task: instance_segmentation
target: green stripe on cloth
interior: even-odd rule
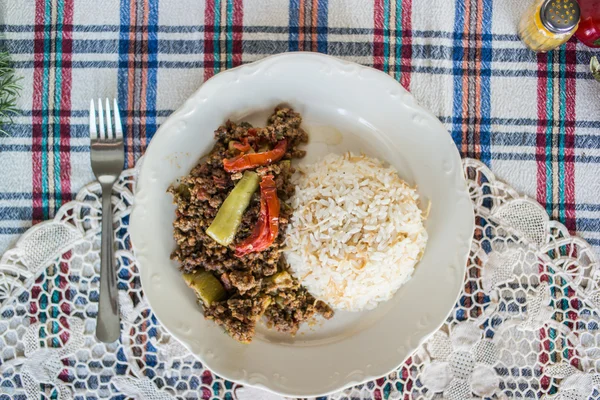
[[[402,35],[396,36],[395,49],[395,67],[394,78],[399,81],[401,76],[402,52]],[[403,6],[403,0],[394,0],[396,9],[395,27],[395,31],[398,32],[403,29],[402,18]]]
[[[383,42],[384,58],[383,71],[387,73],[389,72],[390,43],[390,37],[391,33],[390,28],[390,0],[384,0],[383,9],[383,15],[384,19],[383,23],[384,33],[383,38],[384,44]]]
[[[565,193],[565,136],[566,132],[565,127],[566,105],[566,67],[564,63],[566,62],[566,48],[564,45],[558,50],[560,71],[559,78],[559,127],[557,164],[558,166],[558,198],[561,203],[565,203],[566,198]],[[566,215],[564,208],[558,210],[558,216],[561,221],[565,221]]]
[[[213,72],[216,73],[220,72],[221,67],[220,62],[221,62],[220,51],[220,42],[219,38],[220,36],[221,14],[221,0],[215,0],[214,5],[214,10],[215,14],[214,21],[214,30],[213,37],[214,49],[213,53],[214,57],[214,61]]]
[[[233,64],[233,56],[232,52],[233,44],[233,0],[227,0],[226,23],[226,68],[232,68]]]
[[[42,92],[42,107],[41,111],[42,117],[42,130],[41,153],[42,163],[41,167],[42,201],[43,219],[49,219],[49,193],[50,191],[48,179],[49,160],[48,159],[48,133],[49,83],[49,77],[51,49],[51,28],[52,24],[51,17],[51,5],[50,0],[46,0],[44,4],[44,44]]]
[[[546,172],[545,170],[546,178],[546,197],[547,201],[546,210],[550,215],[552,212],[552,207],[551,203],[553,198],[552,191],[553,193],[552,170],[552,147],[553,113],[553,98],[554,94],[553,73],[553,66],[554,52],[549,52],[547,59],[547,86],[546,90],[547,94],[546,101],[546,137],[545,156]]]
[[[62,31],[64,23],[64,15],[65,7],[64,0],[58,0],[57,9],[56,29],[55,72],[53,113],[54,111],[53,140],[54,170],[54,180],[55,208],[57,209],[62,205],[61,176],[61,157],[60,144],[61,140],[60,133],[60,118],[62,91]]]

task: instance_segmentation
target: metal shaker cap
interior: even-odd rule
[[[540,18],[544,26],[551,32],[560,34],[569,32],[578,24],[580,17],[580,9],[576,0],[546,0],[542,5],[540,11]]]

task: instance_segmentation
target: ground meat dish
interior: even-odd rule
[[[226,292],[226,297],[209,305],[204,304],[204,315],[223,327],[232,337],[241,342],[250,342],[254,334],[256,323],[263,317],[268,326],[280,331],[292,334],[296,333],[300,325],[317,314],[329,318],[334,314],[327,304],[317,300],[288,273],[285,260],[282,256],[282,249],[291,208],[286,202],[293,195],[294,187],[289,181],[293,170],[290,159],[303,157],[306,153],[298,147],[309,140],[306,132],[300,128],[301,116],[291,109],[282,107],[275,110],[268,120],[266,127],[255,127],[243,122],[238,124],[228,121],[215,131],[216,142],[212,151],[187,175],[169,189],[177,206],[174,224],[174,237],[178,246],[171,257],[180,263],[183,272],[210,271],[220,282]],[[259,219],[260,207],[260,191],[255,191],[244,213],[233,242],[227,246],[221,245],[206,233],[221,206],[236,184],[243,177],[241,172],[230,173],[224,169],[223,160],[232,158],[241,153],[230,144],[246,142],[259,151],[268,151],[284,139],[288,141],[284,156],[276,162],[252,169],[260,176],[273,175],[280,204],[278,234],[273,243],[265,250],[240,256],[235,254],[236,246],[251,234]]]

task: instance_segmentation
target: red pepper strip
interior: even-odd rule
[[[245,153],[251,150],[251,147],[248,141],[248,137],[244,137],[242,143],[237,142],[233,142],[233,147],[243,153]]]
[[[270,164],[279,160],[283,157],[287,149],[287,140],[283,139],[276,144],[276,145],[272,150],[264,152],[247,154],[242,154],[230,159],[224,159],[223,161],[224,169],[228,172],[237,172]]]
[[[261,208],[258,221],[253,230],[250,236],[248,237],[236,247],[235,254],[237,257],[241,257],[245,255],[254,251],[260,251],[255,248],[259,243],[266,242],[267,238],[268,228],[267,219],[268,219],[266,202],[261,201]]]
[[[277,196],[277,188],[272,175],[268,175],[263,177],[260,184],[261,196],[261,207],[258,221],[251,235],[236,247],[235,256],[240,257],[250,253],[263,251],[272,245],[278,234],[279,222],[280,202]]]
[[[270,246],[275,240],[278,234],[279,226],[280,202],[277,193],[277,187],[272,175],[269,175],[262,179],[266,187],[264,194],[267,203],[268,221],[269,228],[267,237],[268,243],[265,248]],[[261,187],[261,199],[263,196],[263,192]]]

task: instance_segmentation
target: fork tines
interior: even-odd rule
[[[89,122],[90,128],[90,137],[92,141],[118,140],[118,141],[123,139],[122,127],[121,126],[120,114],[116,99],[113,100],[113,108],[112,113],[114,120],[114,126],[111,117],[111,110],[108,98],[105,99],[105,114],[103,109],[101,99],[98,99],[98,115],[96,119],[96,112],[93,99],[90,102]]]

